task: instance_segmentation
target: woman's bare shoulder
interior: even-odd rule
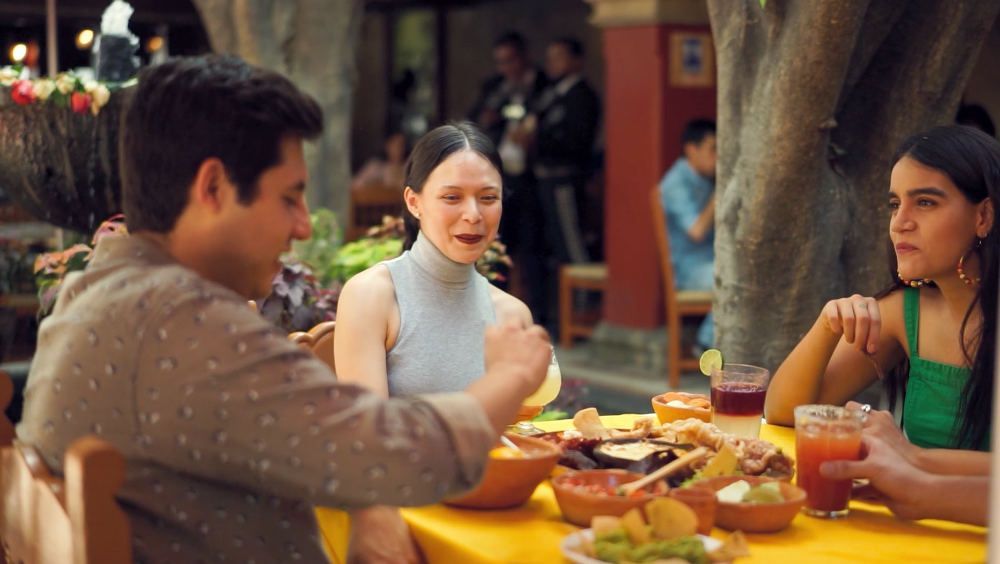
[[[905,343],[904,294],[905,289],[901,288],[892,291],[888,294],[878,299],[882,327],[885,332],[893,336],[901,343]]]
[[[512,319],[518,320],[526,327],[530,327],[533,323],[532,315],[529,308],[518,298],[490,284],[490,293],[498,322],[502,323]]]
[[[349,299],[356,299],[368,304],[395,301],[395,290],[392,278],[387,267],[383,264],[377,264],[352,277],[346,282],[341,292],[340,300]]]

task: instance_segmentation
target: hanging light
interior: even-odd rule
[[[84,28],[77,34],[75,42],[78,49],[84,50],[88,49],[92,46],[94,39],[94,31],[88,28]]]
[[[146,49],[148,53],[155,53],[162,49],[164,44],[164,40],[162,36],[154,35],[148,39],[146,45]]]
[[[11,60],[15,63],[19,63],[23,62],[27,54],[28,49],[26,43],[16,43],[10,48],[9,55]]]

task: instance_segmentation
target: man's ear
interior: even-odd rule
[[[224,165],[221,160],[214,156],[203,161],[197,171],[190,191],[192,204],[215,213],[221,210],[225,202],[233,198],[232,191],[236,188],[230,181]]]
[[[688,141],[690,142],[683,143],[682,148],[682,153],[683,157],[690,161],[693,151],[697,148],[695,143]]]

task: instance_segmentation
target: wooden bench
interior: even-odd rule
[[[559,277],[559,314],[560,346],[567,349],[573,347],[575,337],[590,337],[593,332],[593,328],[599,316],[595,314],[588,319],[583,312],[577,312],[574,306],[574,295],[577,290],[585,290],[602,292],[607,288],[608,271],[605,263],[588,263],[586,264],[569,264],[561,267]]]
[[[65,454],[65,479],[53,476],[36,449],[13,438],[13,426],[4,416],[0,425],[0,512],[0,552],[5,561],[29,564],[124,564],[132,561],[130,530],[127,518],[114,498],[125,478],[125,464],[122,455],[110,444],[93,436],[85,436],[73,442]],[[0,371],[0,402],[4,407],[10,400],[12,386],[9,376]]]
[[[653,219],[654,234],[659,252],[664,298],[665,314],[667,329],[667,356],[668,382],[670,388],[675,390],[679,387],[681,371],[698,370],[700,360],[684,354],[682,339],[682,319],[690,317],[705,317],[711,310],[713,298],[713,291],[697,291],[677,290],[671,260],[667,219],[661,204],[659,189],[654,188],[650,194],[650,207]]]

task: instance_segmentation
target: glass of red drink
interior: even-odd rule
[[[749,365],[735,364],[726,364],[723,368],[713,370],[711,377],[711,404],[713,412],[712,421],[720,430],[740,437],[751,438],[758,438],[762,418],[766,392],[770,374],[767,369]]]
[[[832,480],[820,476],[819,467],[824,462],[834,460],[857,460],[860,456],[862,430],[865,416],[863,412],[830,405],[804,405],[794,408],[796,438],[797,485],[807,492],[807,501],[804,510],[809,515],[825,518],[839,518],[847,515],[852,484],[852,480]]]

